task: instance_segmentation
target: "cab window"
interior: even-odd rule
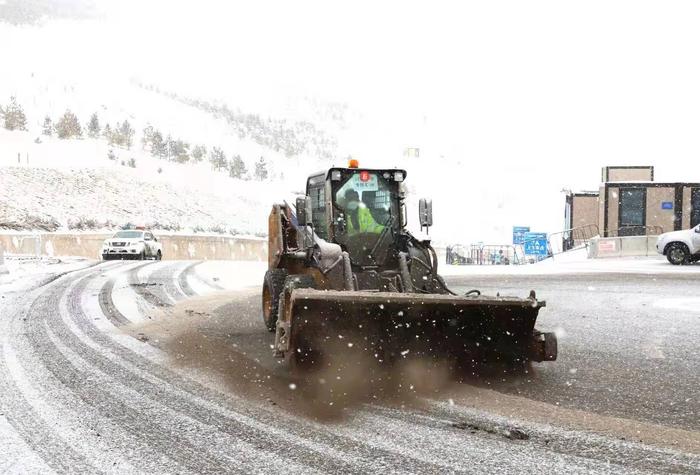
[[[325,181],[318,184],[310,185],[308,189],[309,196],[311,200],[312,210],[312,221],[314,226],[314,230],[317,235],[323,239],[328,239],[328,235],[326,223],[325,194]]]

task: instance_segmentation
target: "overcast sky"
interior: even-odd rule
[[[146,76],[167,74],[186,88],[225,92],[234,84],[269,85],[339,99],[406,119],[407,124],[429,124],[429,135],[439,137],[445,149],[458,151],[475,160],[511,160],[541,169],[586,161],[593,170],[590,177],[597,179],[599,164],[658,164],[661,177],[683,180],[690,166],[699,179],[700,79],[700,4],[696,2],[420,2],[333,2],[325,1],[185,2],[108,1],[110,17],[121,19],[131,39],[147,46],[136,60]]]

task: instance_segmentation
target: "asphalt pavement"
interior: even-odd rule
[[[577,275],[449,278],[452,287],[526,296],[531,288],[549,303],[541,312],[539,328],[559,334],[559,359],[513,372],[493,372],[461,384],[424,369],[417,380],[373,372],[371,385],[331,377],[309,384],[290,377],[285,365],[271,356],[272,335],[261,324],[259,288],[223,292],[197,277],[196,262],[165,261],[148,263],[101,263],[48,280],[30,288],[5,292],[0,300],[0,437],[3,441],[0,472],[219,473],[257,473],[279,471],[313,473],[697,473],[700,466],[700,433],[698,421],[698,292],[700,279],[693,276]]]

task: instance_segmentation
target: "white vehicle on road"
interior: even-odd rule
[[[147,258],[151,258],[158,260],[162,260],[162,245],[158,240],[149,230],[125,230],[119,231],[110,238],[104,241],[101,252],[103,260],[122,259],[136,259],[143,260]]]
[[[665,255],[670,263],[675,265],[688,264],[700,260],[700,224],[691,229],[671,232],[661,234],[657,240],[656,248],[659,253]]]

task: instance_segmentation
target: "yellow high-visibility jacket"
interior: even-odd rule
[[[361,204],[357,210],[358,215],[357,215],[359,227],[356,230],[353,220],[349,215],[347,225],[348,234],[365,233],[381,233],[384,228],[384,226],[376,222],[372,216],[370,210],[365,205]]]

